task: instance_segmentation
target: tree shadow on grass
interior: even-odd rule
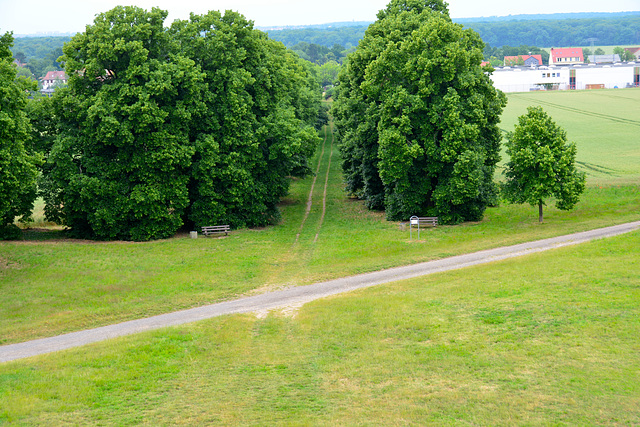
[[[22,230],[22,241],[47,241],[62,240],[66,240],[70,239],[67,229],[51,228],[28,228]]]

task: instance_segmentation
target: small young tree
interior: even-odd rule
[[[529,203],[533,206],[539,205],[539,221],[543,223],[543,206],[547,198],[556,197],[556,207],[563,210],[568,210],[574,207],[585,187],[585,174],[577,171],[575,166],[576,144],[567,142],[566,132],[553,121],[541,107],[529,107],[527,114],[520,116],[514,131],[507,136],[506,151],[510,159],[506,166],[505,174],[507,179],[504,185],[504,193],[507,200],[513,203]]]
[[[614,48],[613,52],[614,54],[618,54],[620,58],[620,60],[626,62],[635,60],[635,56],[629,51],[619,46]]]

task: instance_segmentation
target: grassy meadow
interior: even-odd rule
[[[640,286],[640,232],[624,236],[504,262],[377,287],[308,304],[296,310],[262,316],[246,315],[230,316],[0,365],[0,422],[29,425],[74,424],[346,424],[639,424],[640,391],[637,382]],[[26,231],[24,241],[0,243],[0,344],[14,343],[220,301],[261,292],[640,219],[640,146],[637,142],[639,89],[608,91],[511,94],[501,127],[509,131],[528,105],[541,105],[578,145],[578,164],[588,175],[588,187],[576,209],[566,212],[546,207],[544,224],[537,224],[537,210],[527,205],[503,205],[487,210],[484,221],[427,230],[420,241],[409,239],[409,230],[343,195],[337,147],[328,131],[315,159],[318,170],[309,214],[305,213],[313,177],[293,182],[290,196],[282,202],[283,222],[272,228],[234,231],[229,237],[189,239],[188,234],[150,243],[101,243],[63,239],[59,231]]]
[[[568,139],[576,143],[578,147],[577,161],[580,168],[588,174],[588,183],[592,185],[613,185],[630,184],[635,185],[640,182],[640,147],[638,135],[640,131],[640,119],[637,114],[640,103],[640,89],[624,90],[558,91],[510,94],[508,106],[504,113],[501,126],[504,130],[511,131],[519,116],[525,113],[527,107],[534,104],[542,106],[558,124],[567,131]]]

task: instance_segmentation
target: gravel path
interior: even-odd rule
[[[640,228],[640,221],[621,225],[494,249],[427,262],[318,283],[244,298],[186,310],[121,323],[62,335],[15,344],[0,346],[0,362],[4,362],[67,349],[105,340],[151,330],[188,323],[234,313],[243,313],[274,309],[307,302],[328,296],[377,285],[506,259],[626,233]]]

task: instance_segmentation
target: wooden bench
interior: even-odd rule
[[[220,234],[224,233],[227,236],[230,230],[230,226],[228,225],[220,225],[218,226],[205,226],[201,227],[203,235],[208,236],[214,234]]]
[[[420,227],[429,225],[434,227],[438,225],[438,217],[418,217],[418,224],[412,224],[415,225],[419,225]]]

